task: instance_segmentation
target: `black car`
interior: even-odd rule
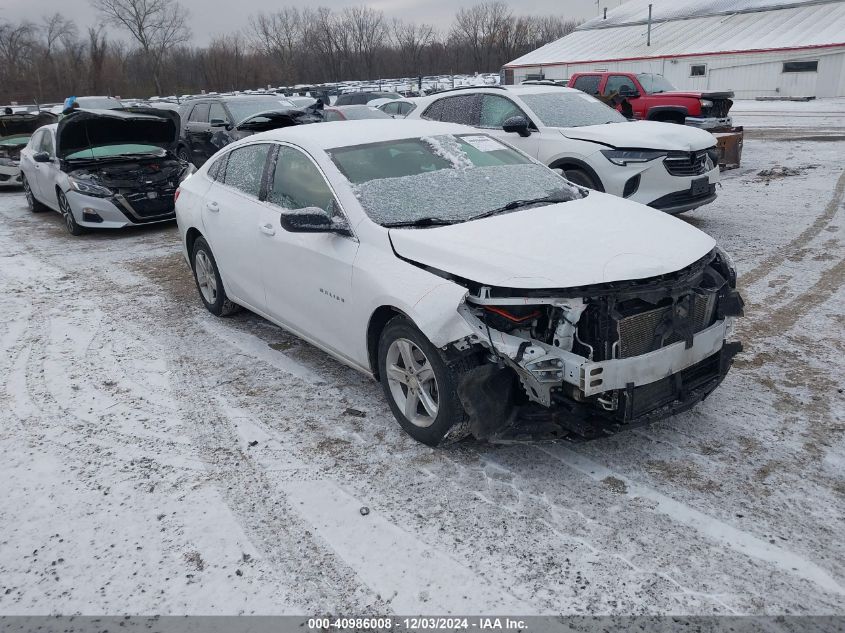
[[[400,99],[402,96],[394,92],[356,92],[339,95],[333,105],[337,106],[358,105],[365,105],[372,101],[379,99]]]
[[[199,167],[218,150],[232,142],[261,131],[296,125],[323,122],[323,118],[317,107],[304,109],[298,108],[282,96],[266,95],[243,95],[231,96],[222,95],[191,99],[183,103],[179,111],[181,119],[181,133],[177,155]]]

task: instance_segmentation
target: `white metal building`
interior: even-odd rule
[[[506,65],[504,70],[507,83],[519,83],[527,78],[565,79],[575,72],[599,71],[650,72],[662,74],[679,89],[732,89],[738,99],[761,96],[809,96],[822,97],[845,96],[845,0],[630,0],[621,6],[585,23],[570,35],[548,44]],[[653,5],[649,30],[649,4]]]

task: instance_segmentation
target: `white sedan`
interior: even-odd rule
[[[592,437],[688,408],[708,395],[723,379],[740,344],[726,342],[732,319],[743,311],[731,262],[709,236],[677,219],[637,203],[575,186],[553,171],[497,139],[462,125],[383,119],[294,127],[258,134],[226,147],[180,185],[175,209],[185,255],[194,272],[201,300],[214,315],[225,316],[243,305],[381,382],[391,409],[401,426],[419,441],[435,446],[467,436],[502,441],[518,437]]]

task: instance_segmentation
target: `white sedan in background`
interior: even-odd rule
[[[696,208],[716,200],[716,186],[719,180],[718,156],[715,137],[707,131],[686,126],[652,121],[628,121],[623,115],[593,97],[575,89],[542,85],[473,87],[451,90],[416,100],[417,106],[406,117],[473,125],[492,135],[511,144],[550,167],[561,171],[571,182],[639,202],[673,214]]]
[[[224,148],[179,187],[176,212],[185,257],[193,270],[202,302],[214,315],[225,316],[243,305],[379,381],[397,421],[412,437],[433,446],[471,435],[487,440],[544,436],[592,437],[683,410],[700,401],[722,381],[740,344],[726,342],[732,318],[743,311],[731,262],[709,236],[677,219],[639,204],[573,185],[557,173],[493,137],[464,126],[440,123],[378,120],[291,127],[251,136]]]

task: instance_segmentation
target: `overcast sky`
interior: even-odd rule
[[[446,29],[451,23],[453,15],[458,8],[475,4],[477,0],[374,0],[362,2],[358,0],[316,0],[312,2],[285,2],[278,0],[180,0],[191,13],[190,24],[196,44],[205,44],[215,35],[229,33],[247,26],[248,16],[253,13],[272,11],[286,4],[294,6],[324,6],[335,9],[341,9],[346,6],[364,4],[383,10],[389,18],[398,17],[408,21],[427,22]],[[89,26],[98,22],[97,15],[91,8],[87,0],[0,0],[0,18],[13,21],[28,20],[38,23],[42,15],[60,12],[76,21],[82,32]],[[509,3],[514,12],[530,14],[558,14],[577,19],[585,19],[596,16],[599,11],[596,0],[513,0]],[[621,0],[599,0],[600,7],[614,7],[619,5]]]

